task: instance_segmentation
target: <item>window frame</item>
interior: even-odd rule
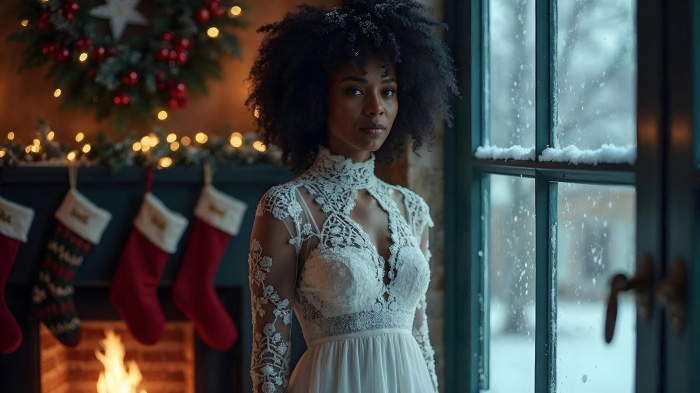
[[[446,268],[445,297],[445,392],[480,392],[480,369],[488,372],[488,352],[482,345],[488,342],[485,329],[485,340],[478,340],[484,314],[488,309],[488,302],[479,303],[479,298],[485,299],[485,266],[478,254],[485,241],[481,217],[486,211],[480,194],[490,174],[529,177],[535,180],[536,238],[536,293],[535,392],[549,392],[551,386],[556,386],[556,344],[548,316],[557,314],[550,300],[557,281],[552,275],[556,254],[549,241],[552,221],[556,221],[557,182],[634,186],[637,193],[637,227],[645,223],[653,227],[647,234],[637,230],[637,256],[645,253],[657,261],[661,260],[660,228],[662,199],[660,190],[663,137],[660,133],[662,122],[661,62],[637,62],[637,160],[635,164],[573,165],[555,162],[484,160],[474,158],[475,149],[481,145],[483,130],[488,120],[484,108],[484,58],[487,54],[486,36],[488,0],[452,1],[445,2],[446,21],[450,26],[446,39],[453,49],[463,98],[454,102],[455,124],[445,132],[445,216]],[[553,80],[556,64],[556,0],[531,0],[535,2],[536,28],[536,92],[535,146],[537,158],[547,146],[553,146],[552,124]],[[654,344],[641,348],[639,341],[657,342],[662,328],[659,307],[655,308],[652,323],[637,325],[637,392],[654,392],[660,381],[660,345]],[[637,33],[637,59],[661,58],[661,6],[652,0],[637,0],[637,25],[649,26]],[[643,141],[640,134],[640,121],[645,121],[650,130]],[[660,274],[659,263],[655,263],[655,274]]]

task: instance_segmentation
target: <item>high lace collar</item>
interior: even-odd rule
[[[341,155],[334,155],[325,146],[319,146],[319,150],[314,162],[309,171],[319,178],[338,185],[355,189],[360,189],[365,188],[373,184],[375,180],[374,167],[375,161],[375,157],[372,152],[369,159],[363,162],[353,162],[351,159]]]

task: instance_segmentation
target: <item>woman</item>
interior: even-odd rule
[[[270,189],[260,200],[253,229],[249,259],[253,323],[253,350],[250,368],[255,392],[424,393],[437,391],[433,352],[428,336],[425,295],[430,277],[427,227],[433,226],[426,203],[413,191],[381,181],[374,174],[374,160],[393,162],[412,138],[414,151],[431,139],[435,122],[443,118],[450,121],[448,102],[457,92],[452,61],[444,45],[432,35],[432,26],[443,26],[426,17],[426,9],[414,1],[385,0],[373,2],[349,1],[329,11],[304,4],[277,23],[258,29],[266,35],[250,75],[253,86],[247,105],[258,112],[264,142],[280,146],[286,163],[302,174],[293,181]],[[290,337],[292,309],[300,322],[308,348],[289,377]]]

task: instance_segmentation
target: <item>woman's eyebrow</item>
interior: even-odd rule
[[[357,77],[350,76],[348,76],[344,78],[338,83],[341,83],[348,80],[353,81],[360,83],[368,83],[370,82],[366,79]],[[393,79],[388,77],[384,79],[383,78],[382,83],[393,83],[397,82]]]

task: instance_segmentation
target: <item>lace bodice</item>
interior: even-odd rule
[[[273,393],[285,391],[289,373],[291,315],[293,310],[299,320],[307,344],[327,337],[387,328],[404,328],[411,331],[421,349],[436,392],[437,388],[432,348],[428,336],[425,295],[430,277],[427,227],[433,225],[426,202],[407,188],[387,184],[374,176],[374,156],[365,162],[355,163],[345,157],[332,155],[326,148],[320,147],[315,162],[309,170],[293,181],[270,189],[262,198],[257,208],[249,258],[251,299],[253,316],[253,344],[251,372],[255,392]],[[369,216],[354,211],[359,192],[369,194],[382,212],[388,225],[389,241],[388,253],[382,255],[365,229],[375,227],[381,221],[376,213]]]

